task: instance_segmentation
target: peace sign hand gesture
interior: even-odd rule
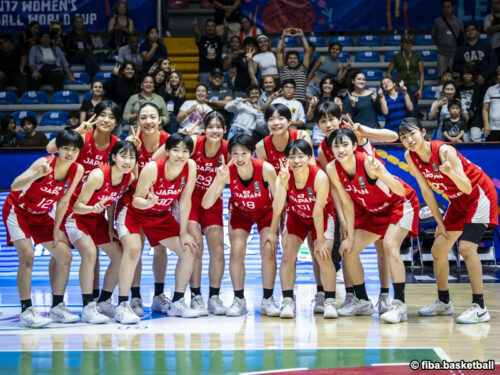
[[[83,135],[89,132],[93,129],[93,127],[97,122],[96,118],[96,114],[95,114],[86,121],[82,122],[78,128],[76,130],[79,134]]]
[[[146,197],[148,208],[152,208],[153,207],[157,204],[159,199],[157,195],[155,194],[153,185],[152,183],[149,189],[149,192]]]
[[[142,143],[138,135],[139,133],[139,126],[136,131],[133,125],[130,125],[130,130],[132,134],[128,136],[125,140],[132,142],[135,146],[137,150],[138,149],[141,147]]]
[[[113,73],[116,77],[117,75],[118,77],[119,73],[121,67],[121,63],[117,62],[114,67],[113,69]]]
[[[216,173],[216,179],[221,182],[226,182],[229,175],[229,169],[225,162],[225,160],[223,156],[222,155],[219,159],[221,165],[217,168]]]
[[[290,178],[289,163],[289,162],[287,159],[284,165],[283,162],[283,160],[281,158],[279,161],[280,166],[280,170],[278,174],[278,176],[283,185],[287,185]]]
[[[56,156],[52,155],[50,157],[42,161],[37,167],[37,174],[39,177],[43,177],[48,175],[49,174],[50,174],[53,169],[50,165]]]
[[[448,150],[444,150],[443,161],[443,162],[439,168],[441,172],[447,176],[449,176],[453,174],[453,168],[450,161],[449,160]]]
[[[383,171],[383,167],[381,162],[373,156],[371,155],[370,155],[365,158],[367,158],[370,171],[378,178],[382,175]]]

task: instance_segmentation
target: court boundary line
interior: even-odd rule
[[[440,360],[444,360],[448,362],[451,362],[452,360],[441,347],[435,347],[434,350],[437,355],[442,359]]]

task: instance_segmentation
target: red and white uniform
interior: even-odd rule
[[[155,195],[157,195],[159,199],[157,204],[151,208],[144,210],[138,209],[130,205],[122,207],[116,216],[116,221],[117,231],[120,238],[128,234],[140,234],[141,228],[149,241],[152,247],[157,246],[161,240],[179,235],[180,229],[179,222],[173,215],[171,211],[172,203],[179,199],[187,183],[189,175],[189,163],[186,164],[178,177],[173,181],[169,181],[165,176],[165,167],[166,159],[159,159],[154,161],[157,167],[157,178],[153,187]]]
[[[491,180],[480,167],[471,162],[457,152],[457,155],[465,174],[470,180],[472,187],[472,192],[468,195],[459,190],[453,181],[439,170],[439,166],[442,164],[439,158],[439,148],[446,143],[438,141],[430,141],[431,147],[431,155],[428,163],[424,163],[416,153],[410,151],[410,155],[415,166],[430,183],[437,189],[443,192],[448,196],[450,203],[444,218],[444,223],[447,231],[463,231],[465,224],[470,223],[479,223],[488,224],[489,228],[498,226],[498,197],[494,186]]]
[[[201,203],[204,195],[215,179],[217,167],[219,166],[219,158],[222,156],[227,164],[228,159],[227,140],[222,140],[221,146],[214,157],[208,158],[205,153],[206,136],[197,136],[196,143],[193,154],[191,158],[196,162],[197,170],[197,177],[195,187],[192,196],[192,205],[189,220],[195,221],[200,224],[202,229],[206,228],[212,225],[223,226],[223,202],[220,197],[213,206],[207,210],[202,208]]]
[[[383,238],[387,229],[390,224],[396,224],[405,229],[409,230],[409,235],[415,237],[418,233],[418,215],[419,207],[418,198],[415,191],[407,184],[403,180],[398,179],[405,187],[406,193],[404,197],[398,195],[392,192],[388,186],[379,179],[374,182],[370,180],[365,171],[364,164],[366,154],[357,151],[355,152],[356,162],[356,172],[353,178],[348,175],[338,161],[334,161],[339,178],[345,189],[352,199],[354,203],[355,213],[355,221],[354,225],[355,229],[362,229],[379,235]]]
[[[88,213],[83,215],[77,214],[73,212],[66,218],[65,229],[69,239],[74,244],[85,235],[90,235],[95,245],[99,245],[113,242],[109,235],[108,228],[108,222],[105,217],[105,213]],[[124,175],[122,181],[116,186],[112,186],[111,166],[107,164],[98,167],[103,173],[104,177],[102,187],[92,195],[86,205],[92,206],[104,200],[104,207],[112,206],[125,192],[129,185],[132,174],[128,173]]]
[[[374,156],[383,163],[383,162],[379,157],[376,152],[373,146],[369,140],[367,140],[367,141],[363,146],[359,145],[357,146],[356,150],[357,152],[361,152],[367,155],[372,155]],[[332,149],[328,147],[326,142],[326,138],[325,136],[320,144],[320,147],[327,162],[328,163],[336,159],[333,152]]]
[[[286,213],[287,213],[286,222],[286,231],[304,240],[309,232],[312,232],[312,241],[316,240],[317,236],[314,224],[313,216],[313,212],[316,201],[316,191],[314,185],[315,179],[320,168],[317,166],[308,165],[309,173],[306,183],[303,188],[299,189],[296,188],[293,172],[290,169],[290,177],[288,185]],[[334,206],[329,195],[324,210],[324,230],[325,238],[333,241],[334,231]]]
[[[276,149],[272,142],[272,135],[264,137],[264,146],[267,157],[267,161],[273,166],[277,174],[278,174],[281,168],[279,163],[280,159],[285,165],[286,159],[287,161],[284,151],[280,151]],[[293,141],[298,139],[298,129],[289,129],[289,142]]]
[[[3,219],[7,232],[7,244],[12,247],[12,241],[31,237],[36,244],[51,241],[53,240],[54,219],[50,214],[57,202],[71,185],[78,169],[78,163],[74,161],[69,168],[67,176],[60,182],[56,181],[54,176],[56,159],[55,157],[50,164],[52,171],[46,176],[34,182],[26,189],[22,191],[11,191],[5,201],[3,208]]]
[[[328,147],[326,141],[326,137],[325,137],[320,144],[320,147],[327,162],[328,163],[336,159],[333,152],[331,148]]]
[[[229,166],[230,180],[229,184],[231,195],[229,202],[229,212],[230,210],[229,222],[231,230],[242,229],[250,233],[253,224],[257,222],[258,232],[271,225],[273,212],[272,207],[272,197],[270,188],[263,178],[263,171],[264,161],[260,159],[256,159],[252,158],[253,170],[253,178],[249,181],[243,182],[238,174],[236,165],[232,163]]]

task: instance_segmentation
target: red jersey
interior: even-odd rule
[[[34,215],[40,215],[48,213],[54,205],[64,194],[71,185],[78,169],[78,162],[73,162],[69,168],[67,176],[61,181],[57,182],[54,175],[55,171],[55,166],[57,158],[54,158],[50,164],[52,171],[47,175],[38,180],[34,181],[27,189],[20,191],[11,191],[7,199],[14,205]]]
[[[149,162],[153,160],[152,159],[153,154],[156,150],[151,153],[147,151],[144,145],[144,143],[142,139],[142,132],[139,132],[138,137],[141,141],[141,146],[138,150],[138,171],[140,172],[145,165]],[[160,139],[158,147],[159,148],[164,145],[166,141],[170,134],[164,131],[160,131]]]
[[[229,184],[231,193],[229,204],[230,207],[235,207],[241,210],[248,211],[260,211],[272,207],[272,203],[271,192],[268,185],[263,178],[263,169],[264,161],[260,159],[251,158],[254,170],[253,176],[248,185],[243,183],[240,178],[237,171],[237,166],[233,163],[229,165],[230,180]]]
[[[463,195],[464,193],[458,189],[453,181],[439,170],[439,166],[442,164],[439,158],[439,148],[446,143],[439,141],[429,141],[431,145],[431,155],[428,163],[424,163],[416,153],[410,151],[410,155],[415,166],[430,183],[437,189],[445,193],[450,200],[455,199]],[[479,186],[484,187],[484,178],[488,178],[482,169],[464,157],[457,151],[457,155],[465,174],[469,179],[474,190]]]
[[[208,158],[205,153],[205,148],[206,136],[198,136],[196,139],[196,143],[193,154],[191,158],[195,161],[197,169],[197,175],[195,187],[195,190],[200,190],[204,193],[211,185],[215,178],[220,156],[224,157],[226,164],[228,160],[228,151],[227,147],[228,143],[226,140],[222,140],[221,146],[215,156],[211,158]]]
[[[334,153],[333,153],[332,149],[328,147],[326,141],[326,137],[325,137],[320,144],[320,147],[327,162],[328,163],[329,163],[335,159]]]
[[[280,151],[275,148],[272,142],[272,135],[264,137],[264,146],[267,157],[267,161],[273,166],[277,174],[278,174],[281,168],[279,161],[280,159],[284,163],[286,162],[286,158],[284,154],[284,150]],[[297,140],[298,136],[298,129],[289,129],[289,142],[292,141]]]
[[[87,178],[89,173],[94,169],[108,162],[108,156],[110,151],[113,147],[119,140],[117,137],[111,134],[110,137],[110,143],[107,149],[103,151],[97,150],[94,139],[94,130],[93,130],[85,134],[84,143],[84,147],[80,152],[77,161],[79,163],[84,167],[84,173],[81,182],[80,186],[85,182]]]

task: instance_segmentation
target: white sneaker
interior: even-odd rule
[[[120,303],[116,309],[115,318],[116,321],[122,324],[135,324],[139,322],[140,321],[140,317],[135,313],[130,304],[129,301],[125,301]]]
[[[179,300],[174,302],[171,302],[167,311],[167,315],[170,316],[174,316],[188,318],[196,318],[200,316],[199,311],[191,309],[186,305],[184,297]]]
[[[344,301],[342,303],[340,308],[346,308],[346,307],[351,305],[355,303],[356,302],[356,298],[354,294],[352,293],[346,293]]]
[[[130,303],[130,306],[134,313],[139,317],[144,317],[144,313],[142,299],[137,297],[133,297]]]
[[[219,295],[214,295],[208,299],[208,312],[215,315],[226,315],[228,308],[224,305],[222,300],[221,300]]]
[[[192,295],[191,301],[190,305],[191,309],[195,310],[199,312],[199,316],[208,316],[209,312],[206,306],[205,305],[202,295],[198,295],[194,296]]]
[[[289,297],[285,297],[284,299],[283,297],[282,304],[280,314],[280,318],[294,318],[295,316],[295,303],[294,299]]]
[[[108,322],[111,319],[98,311],[97,305],[95,301],[91,301],[93,302],[90,302],[83,308],[81,316],[81,322],[85,323],[94,324],[100,324]]]
[[[32,305],[20,314],[20,321],[19,325],[22,327],[35,328],[40,328],[52,323],[52,319],[41,316]]]
[[[418,313],[419,315],[424,316],[452,315],[454,310],[451,300],[446,304],[439,300],[439,297],[435,302],[419,310]]]
[[[406,304],[398,300],[393,300],[391,305],[388,311],[380,315],[380,319],[386,322],[391,323],[398,323],[407,320],[407,308]]]
[[[338,317],[338,313],[336,307],[336,302],[334,298],[329,298],[324,300],[324,312],[323,317],[326,319],[332,318],[336,318]]]
[[[315,295],[313,302],[314,302],[313,312],[316,314],[324,313],[325,296],[325,292],[317,292]]]
[[[154,295],[153,301],[151,307],[151,311],[156,312],[162,313],[166,314],[168,309],[171,302],[165,295],[164,293],[159,294],[161,295],[155,296]]]
[[[354,303],[351,303],[343,307],[342,306],[338,311],[339,316],[345,316],[370,315],[374,313],[374,308],[371,301],[365,300],[361,300],[355,297]]]
[[[74,323],[79,321],[80,319],[78,315],[71,313],[71,312],[65,305],[63,301],[56,306],[51,308],[49,312],[49,318],[53,321],[51,322],[60,323]]]
[[[482,308],[477,304],[473,303],[471,307],[461,314],[456,319],[457,323],[468,324],[473,324],[486,322],[490,321],[490,315],[486,307]]]
[[[388,311],[390,311],[389,310],[391,306],[391,301],[390,297],[388,293],[381,293],[378,300],[376,305],[378,308],[379,315],[381,315]]]
[[[114,318],[116,313],[112,298],[108,298],[110,299],[100,302],[97,303],[97,307],[100,312],[110,318]]]
[[[273,298],[273,296],[272,296],[268,298],[263,298],[261,304],[261,315],[265,315],[271,317],[276,317],[280,315],[280,310],[276,304]]]
[[[246,304],[246,300],[247,299],[243,298],[234,297],[233,303],[232,304],[229,308],[226,313],[226,316],[234,317],[243,315],[247,313]]]

